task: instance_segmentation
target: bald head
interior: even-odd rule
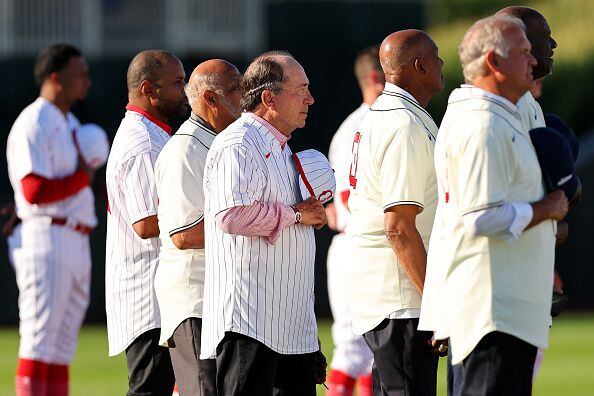
[[[443,89],[443,76],[442,72],[443,62],[439,57],[437,45],[427,34],[419,30],[411,29],[392,33],[384,39],[380,47],[379,55],[386,82],[395,85],[411,94],[424,108],[433,96]]]
[[[192,112],[210,125],[211,129],[217,133],[223,130],[240,116],[239,102],[241,97],[240,85],[242,76],[234,65],[222,59],[212,59],[199,64],[192,73],[185,90]]]
[[[498,11],[495,15],[514,17],[519,19],[524,23],[525,27],[526,36],[532,47],[531,51],[533,55],[537,60],[537,64],[533,71],[534,79],[541,78],[552,73],[554,49],[557,47],[557,43],[551,36],[551,30],[545,17],[539,12],[533,8],[522,6],[510,6]]]
[[[139,90],[141,85],[142,81],[146,80],[154,82],[160,79],[166,72],[165,68],[173,63],[181,63],[177,57],[171,53],[164,50],[147,50],[141,52],[134,57],[130,63],[127,73],[127,85],[129,93]]]
[[[380,48],[379,55],[382,68],[385,74],[398,74],[405,68],[413,63],[416,58],[423,57],[436,50],[436,46],[432,39],[425,33],[419,30],[413,29],[409,29],[396,32],[391,34],[384,39]]]
[[[232,91],[239,88],[241,79],[241,75],[237,68],[232,64],[222,59],[211,59],[200,64],[194,69],[186,86],[186,93],[191,106],[194,107],[203,95],[206,90],[210,90],[220,95],[224,95],[225,91]]]

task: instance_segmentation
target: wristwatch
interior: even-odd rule
[[[291,207],[293,210],[295,214],[295,224],[300,223],[301,223],[302,218],[302,214],[296,206],[292,205]]]

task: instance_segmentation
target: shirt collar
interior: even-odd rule
[[[519,107],[507,99],[501,96],[469,84],[461,84],[461,88],[468,88],[472,89],[472,93],[484,96],[495,101],[499,102],[505,106],[510,108],[514,113],[519,113]]]
[[[142,115],[165,131],[170,137],[173,133],[173,128],[168,124],[157,119],[153,116],[143,109],[137,106],[130,104],[126,104],[126,110],[130,111],[135,112]]]
[[[286,136],[279,131],[267,121],[253,113],[247,113],[252,117],[259,122],[273,135],[280,146],[282,151],[285,148],[287,141],[291,138]]]
[[[414,101],[414,103],[420,106],[417,100],[407,91],[401,88],[394,84],[387,82],[386,82],[384,87],[384,91],[395,93],[402,95],[413,101]]]
[[[212,128],[209,123],[207,123],[204,119],[192,112],[190,114],[190,119],[197,124],[210,133],[214,135],[216,135],[215,131]]]

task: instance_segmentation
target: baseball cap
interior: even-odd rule
[[[567,138],[553,129],[548,127],[541,127],[530,130],[530,137],[535,148],[541,169],[547,192],[549,192],[559,189],[564,191],[568,200],[572,201],[580,187],[581,183],[575,171],[575,162],[569,142]]]
[[[579,153],[579,142],[576,136],[573,131],[560,117],[555,114],[544,114],[545,122],[546,126],[553,129],[565,137],[566,137],[569,143],[574,160],[577,160]]]
[[[312,196],[319,200],[323,204],[328,202],[334,197],[336,186],[336,182],[333,169],[332,169],[328,160],[321,152],[313,149],[309,149],[293,154],[293,158],[297,169],[299,173],[299,184],[301,195],[304,200]]]
[[[98,169],[106,163],[109,153],[110,145],[105,130],[96,124],[83,124],[74,131],[74,139],[80,154],[88,167],[95,169]]]

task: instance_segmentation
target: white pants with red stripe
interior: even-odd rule
[[[353,333],[351,322],[351,314],[349,306],[349,291],[346,285],[344,270],[346,261],[352,257],[349,253],[349,246],[344,234],[338,234],[333,239],[328,251],[327,260],[327,272],[328,290],[331,309],[334,321],[332,327],[332,336],[334,344],[334,349],[332,361],[330,365],[331,369],[338,370],[354,378],[371,373],[373,358],[372,353],[361,336]]]
[[[19,294],[18,300],[20,324],[20,340],[19,357],[48,363],[68,365],[71,361],[77,346],[78,332],[84,318],[89,301],[91,273],[91,265],[89,237],[66,226],[52,225],[49,218],[40,218],[25,221],[16,228],[9,239],[9,256],[15,271]]]

